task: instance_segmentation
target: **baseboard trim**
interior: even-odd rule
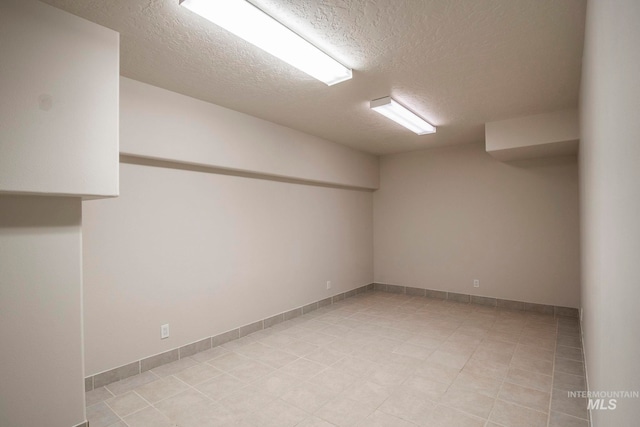
[[[372,283],[302,306],[293,309],[234,329],[220,334],[202,339],[192,343],[132,362],[85,378],[85,391],[89,391],[139,374],[161,366],[193,355],[241,338],[250,334],[276,325],[285,321],[290,320],[318,309],[338,302],[361,293],[374,290],[374,284]],[[76,427],[86,427],[83,423],[81,425]]]
[[[87,421],[84,422],[73,427],[89,427],[89,422]]]
[[[556,317],[564,317],[579,318],[579,310],[576,308],[548,305],[520,301],[508,300],[491,297],[434,290],[422,288],[408,287],[394,284],[374,283],[374,290],[392,293],[402,294],[447,300],[463,303],[468,303],[493,307],[509,310],[533,312],[538,313],[552,315]]]

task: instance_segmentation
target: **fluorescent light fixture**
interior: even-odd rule
[[[262,11],[247,1],[243,0],[180,0],[180,4],[188,9],[230,32],[330,86],[352,78],[352,70],[344,66]]]
[[[370,108],[412,131],[419,135],[435,133],[437,128],[398,103],[390,97],[384,97],[370,102]]]

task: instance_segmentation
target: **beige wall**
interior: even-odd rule
[[[0,5],[0,146],[0,193],[4,192],[70,195],[96,195],[111,196],[118,194],[118,133],[119,37],[118,33],[41,2],[33,0],[1,0]]]
[[[340,189],[123,163],[121,167],[121,194],[118,199],[84,202],[84,289],[86,374],[90,375],[253,322],[372,282],[372,192]],[[171,338],[160,341],[160,326],[164,323],[170,323]],[[326,280],[332,280],[332,290],[326,290]]]
[[[84,421],[84,395],[81,318],[81,199],[45,197],[0,196],[0,336],[2,340],[0,371],[0,427],[42,426],[69,427],[77,425]]]
[[[501,163],[486,153],[482,143],[461,146],[426,150],[381,157],[381,188],[374,193],[374,277],[377,282],[471,294],[537,303],[574,307],[579,305],[579,239],[577,166],[575,156],[510,163]],[[480,279],[480,288],[473,288],[473,279]]]
[[[640,52],[637,45],[640,38],[640,2],[633,0],[610,1],[604,0],[590,0],[588,5],[581,99],[581,128],[580,169],[582,225],[583,329],[589,388],[595,391],[625,390],[640,391],[640,341],[638,330],[640,323],[640,164]],[[639,399],[619,399],[615,411],[592,410],[594,427],[612,427],[637,425],[640,418]]]
[[[222,107],[122,77],[121,82],[121,153],[125,154],[269,175],[372,189],[378,187],[378,158],[320,138]]]
[[[128,163],[121,163],[120,198],[83,203],[86,375],[91,375],[274,315],[372,282],[373,262],[372,191],[337,188],[327,184],[368,188],[378,186],[378,158],[256,118],[128,79],[121,79],[121,152],[145,158],[126,157]],[[160,324],[170,323],[171,338],[160,341]],[[251,177],[227,174],[228,170],[249,172]],[[332,290],[326,290],[326,281],[332,281]],[[190,166],[197,163],[208,168]]]

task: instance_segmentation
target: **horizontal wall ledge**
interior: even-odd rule
[[[548,157],[564,156],[577,154],[579,145],[579,115],[577,109],[572,109],[491,122],[485,123],[485,141],[487,153],[502,161],[512,161]]]
[[[126,155],[195,165],[289,179],[358,188],[377,189],[379,185],[379,172],[378,157],[306,133],[220,106],[123,77],[120,80],[120,153]]]
[[[120,154],[120,162],[122,163],[153,167],[158,167],[170,169],[185,170],[203,173],[208,173],[222,175],[243,177],[247,178],[258,179],[312,186],[371,192],[375,190],[368,187],[353,186],[336,183],[325,182],[278,175],[261,173],[243,170],[217,167],[193,163],[187,163],[173,160],[169,160],[125,154]]]

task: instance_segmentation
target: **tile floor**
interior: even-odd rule
[[[498,309],[484,306],[380,292],[367,292],[243,338],[87,393],[87,414],[91,427],[207,427],[211,426],[266,427],[330,427],[335,426],[384,427],[587,427],[586,401],[567,397],[567,390],[585,390],[583,358],[577,319]]]

